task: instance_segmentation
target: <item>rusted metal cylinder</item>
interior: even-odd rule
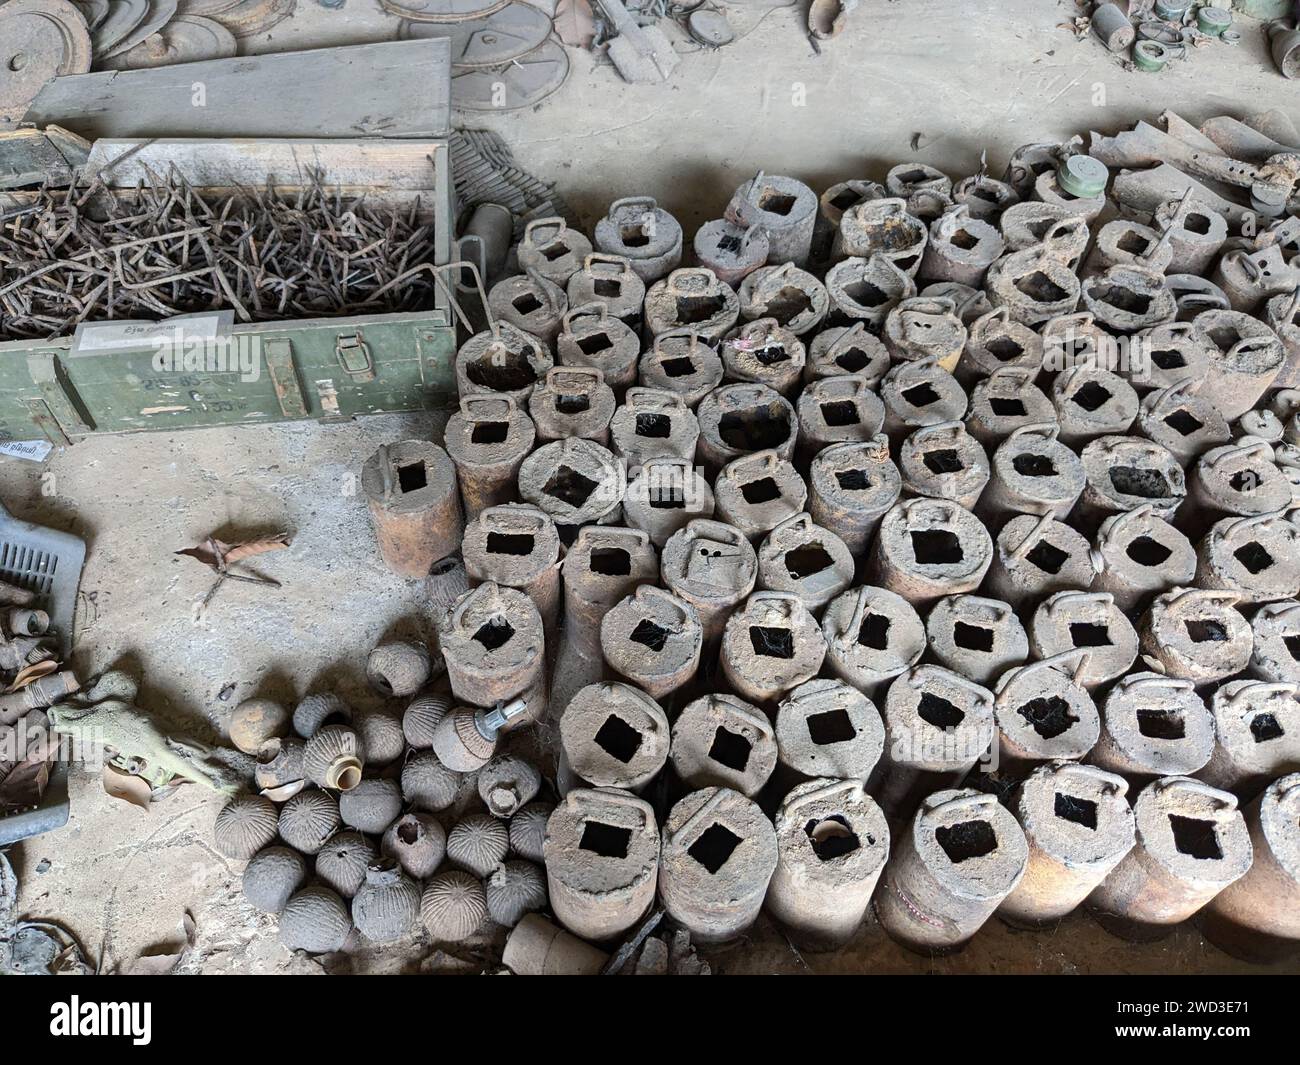
[[[1231,955],[1253,961],[1273,961],[1293,956],[1300,948],[1300,774],[1292,774],[1275,781],[1243,810],[1250,835],[1254,860],[1248,872],[1217,895],[1204,910],[1201,928],[1207,939]]]
[[[518,474],[519,494],[552,517],[564,537],[570,537],[577,527],[599,521],[617,512],[625,486],[625,472],[621,463],[607,449],[593,441],[577,438],[564,438],[541,446],[524,460]]]
[[[777,763],[778,751],[774,728],[763,711],[738,697],[722,693],[712,693],[692,701],[684,707],[673,724],[670,757],[674,771],[687,788],[725,787],[751,798],[755,797],[769,780]]]
[[[1073,912],[1117,865],[1135,844],[1135,817],[1126,797],[1129,787],[1124,778],[1092,767],[1069,762],[1059,762],[1037,767],[1020,786],[1010,806],[1026,836],[1029,855],[1025,876],[996,910],[999,918],[1016,927],[1032,928],[1059,921]]]
[[[640,344],[639,338],[632,328],[618,318],[610,315],[607,304],[598,300],[588,304],[570,309],[563,316],[554,341],[558,363],[570,367],[591,367],[601,371],[605,383],[620,394],[636,381]]]
[[[863,557],[882,516],[898,501],[901,490],[901,477],[889,454],[888,439],[881,434],[869,441],[832,444],[818,453],[811,462],[809,476],[809,512],[816,524],[831,531],[841,539],[855,558]]]
[[[1179,321],[1155,326],[1137,335],[1147,357],[1143,363],[1130,358],[1128,376],[1131,384],[1140,392],[1167,388],[1185,381],[1189,378],[1197,382],[1203,378],[1208,364],[1208,350],[1213,343],[1208,336],[1191,322]]]
[[[1230,680],[1218,688],[1211,697],[1210,708],[1215,724],[1216,743],[1210,761],[1196,776],[1211,785],[1233,793],[1244,800],[1256,794],[1268,781],[1300,769],[1300,683],[1250,680]]]
[[[947,595],[973,591],[979,587],[991,563],[993,547],[988,531],[973,514],[952,502],[925,498],[902,500],[884,515],[871,553],[868,572],[874,582],[905,597],[914,604],[929,604]]]
[[[525,273],[532,272],[560,286],[564,286],[592,252],[591,242],[583,233],[569,228],[561,216],[533,219],[525,225],[523,238],[517,249],[517,258],[520,269]]]
[[[483,708],[509,701],[544,684],[545,643],[541,616],[531,599],[521,591],[486,582],[459,596],[443,617],[436,619],[440,646],[446,661],[449,683],[457,699],[472,706]],[[545,692],[530,701],[526,713],[508,722],[506,728],[517,728],[540,719],[545,710]]]
[[[827,606],[822,617],[822,630],[827,643],[826,666],[828,672],[842,679],[873,699],[881,685],[909,669],[921,658],[926,646],[925,629],[916,611],[903,597],[882,588],[867,586],[846,591]]]
[[[904,199],[908,205],[908,210],[920,218],[931,221],[944,211],[952,206],[952,195],[953,182],[949,176],[936,168],[920,162],[905,162],[892,167],[886,175],[885,187],[890,195]]]
[[[833,326],[816,333],[808,347],[804,375],[806,384],[827,377],[850,376],[863,379],[873,388],[877,387],[892,364],[884,343],[867,330],[864,323],[858,322],[850,326]]]
[[[1292,652],[1291,647],[1300,648],[1300,604],[1293,600],[1267,604],[1257,609],[1251,618],[1253,645],[1248,674],[1255,678],[1268,681],[1300,682],[1300,660]]]
[[[771,822],[755,803],[731,789],[711,787],[689,793],[672,808],[663,826],[663,847],[660,871],[660,896],[669,918],[690,932],[693,942],[704,945],[727,942],[739,936],[758,918],[777,860],[776,834]]]
[[[564,315],[568,310],[568,299],[562,286],[534,272],[508,276],[497,282],[488,293],[488,306],[497,322],[502,326],[510,325],[548,345],[554,345]]]
[[[1017,252],[1036,247],[1049,234],[1053,237],[1055,254],[1073,268],[1081,259],[1091,240],[1091,233],[1086,219],[1058,205],[1034,200],[1029,200],[1006,209],[998,223],[1009,252]]]
[[[706,479],[690,459],[674,456],[647,458],[629,483],[623,502],[624,516],[629,525],[647,532],[656,547],[662,549],[672,535],[693,519],[712,517],[715,508],[714,494]]]
[[[1037,198],[1047,203],[1066,208],[1072,214],[1092,223],[1108,205],[1108,199],[1104,192],[1091,196],[1076,196],[1061,185],[1057,170],[1050,170],[1039,175],[1034,183],[1034,191]]]
[[[683,235],[681,225],[651,197],[625,197],[612,203],[605,217],[597,222],[594,233],[596,246],[602,252],[627,259],[636,275],[648,285],[666,275],[679,265],[682,254]]]
[[[952,375],[938,366],[933,358],[897,364],[881,381],[880,395],[886,410],[884,432],[896,443],[920,427],[959,420],[965,417],[968,409],[968,396]]]
[[[839,231],[832,245],[832,257],[836,260],[852,257],[869,259],[877,254],[911,277],[915,277],[928,244],[929,230],[924,221],[909,214],[905,200],[897,196],[863,202],[844,212],[841,218]]]
[[[1135,509],[1149,503],[1157,516],[1170,522],[1186,495],[1186,481],[1182,468],[1168,450],[1156,444],[1130,437],[1107,436],[1091,441],[1081,453],[1087,483],[1080,497],[1075,515],[1077,526],[1084,530],[1093,530],[1112,514]]]
[[[736,692],[758,704],[773,706],[789,690],[817,675],[826,654],[827,643],[817,622],[796,596],[780,592],[761,591],[752,593],[744,605],[727,619],[722,638],[720,659],[724,676]]]
[[[766,263],[769,250],[769,240],[766,232],[759,224],[738,225],[724,218],[706,222],[697,229],[693,239],[695,255],[700,264],[709,269],[721,280],[734,288],[748,275]]]
[[[593,786],[639,791],[655,777],[668,761],[671,728],[658,702],[639,688],[620,682],[603,682],[584,687],[577,692],[560,715],[559,726],[561,753],[567,768],[581,780]]]
[[[1188,480],[1188,495],[1192,503],[1184,516],[1184,531],[1194,537],[1203,534],[1213,522],[1225,517],[1253,517],[1271,514],[1289,507],[1291,502],[1291,486],[1274,461],[1273,448],[1264,441],[1247,438],[1240,443],[1227,444],[1205,451],[1193,465]]]
[[[1209,350],[1205,390],[1216,401],[1225,417],[1232,421],[1256,405],[1282,369],[1285,359],[1282,341],[1267,324],[1239,311],[1212,309],[1197,315],[1193,322],[1214,342]]]
[[[646,584],[640,586],[605,615],[601,623],[601,645],[605,660],[614,671],[630,680],[654,698],[663,699],[693,678],[699,666],[704,633],[699,617],[691,604],[660,588]]]
[[[865,377],[834,376],[814,380],[805,385],[798,399],[799,438],[796,452],[802,467],[810,463],[818,452],[835,443],[870,441],[880,433],[884,422],[883,404]]]
[[[1052,397],[1060,430],[1059,440],[1076,450],[1098,436],[1128,433],[1140,411],[1139,397],[1133,387],[1119,375],[1106,369],[1078,366],[1058,375],[1053,384]]]
[[[1007,670],[1023,664],[1029,657],[1028,637],[1020,620],[1008,602],[971,595],[956,595],[942,599],[931,609],[925,624],[930,653],[940,665],[981,685],[988,686]]]
[[[635,329],[640,326],[646,289],[645,283],[633,270],[630,260],[623,256],[594,253],[585,258],[581,268],[569,278],[566,288],[569,304],[573,306],[583,306],[593,302],[601,302],[608,308],[610,315],[619,319]]]
[[[1005,251],[1005,241],[996,226],[972,216],[968,207],[956,206],[946,211],[931,224],[919,276],[927,280],[952,281],[978,288],[982,286],[989,268]]]
[[[1030,645],[1035,657],[1045,659],[1074,649],[1087,652],[1073,672],[1075,681],[1090,691],[1122,676],[1132,667],[1138,653],[1138,637],[1132,623],[1109,593],[1072,589],[1056,592],[1040,603],[1029,624]]]
[[[1099,569],[1093,584],[1096,590],[1110,593],[1121,610],[1138,612],[1154,596],[1170,589],[1190,585],[1195,575],[1196,552],[1188,538],[1157,515],[1151,505],[1144,505],[1133,510],[1112,515],[1103,522],[1097,532],[1093,558]]]
[[[961,179],[953,188],[953,197],[956,204],[967,207],[973,217],[996,224],[1004,210],[1020,201],[1019,193],[1009,184],[981,173]]]
[[[911,362],[933,358],[938,366],[950,373],[955,369],[967,339],[967,330],[956,310],[956,304],[951,298],[918,296],[901,300],[885,317],[882,336],[894,361]]]
[[[454,366],[458,393],[462,397],[473,394],[485,394],[511,397],[520,407],[525,404],[537,382],[542,379],[553,364],[549,346],[542,340],[506,322],[498,322],[495,329],[476,334],[465,341],[458,350]]]
[[[1224,679],[1244,670],[1249,663],[1253,642],[1250,625],[1235,608],[1237,593],[1178,587],[1154,598],[1138,623],[1139,649],[1145,660],[1164,675],[1189,680],[1199,688]]]
[[[995,553],[984,585],[988,592],[1022,609],[1027,609],[1049,595],[1069,589],[1087,589],[1092,582],[1095,572],[1091,549],[1087,540],[1072,528],[1048,515],[1040,517],[1024,514],[1012,518],[1001,528],[995,543]]]
[[[1168,200],[1158,208],[1154,216],[1154,225],[1166,238],[1171,257],[1165,273],[1207,275],[1212,262],[1220,252],[1228,236],[1228,224],[1221,214],[1200,201],[1189,198],[1186,203],[1175,200]]]
[[[1013,319],[1029,327],[1038,327],[1051,319],[1074,311],[1081,295],[1081,285],[1071,266],[1063,259],[1074,249],[1050,230],[1042,243],[1007,255],[993,264],[988,273],[986,285],[990,300],[995,308],[1005,307]]]
[[[762,541],[758,549],[758,584],[763,589],[796,595],[810,612],[819,614],[824,606],[850,586],[854,575],[854,560],[848,548],[837,535],[814,524],[808,512],[800,512],[778,523]]]
[[[527,505],[514,504],[488,508],[466,526],[461,553],[472,586],[490,581],[500,586],[516,588],[532,600],[540,615],[549,640],[557,637],[560,597],[560,541],[554,522],[537,508]]]
[[[967,431],[985,447],[994,448],[1016,430],[1028,426],[1052,424],[1057,421],[1056,410],[1047,395],[1033,383],[1035,372],[1028,369],[1012,366],[998,369],[988,376],[976,380],[970,392],[970,404],[965,423]]]
[[[897,842],[892,860],[887,865],[874,903],[876,914],[886,932],[898,943],[918,953],[942,953],[959,949],[973,936],[1022,879],[1029,858],[1025,835],[1011,813],[998,805],[997,797],[967,789],[938,791],[924,800],[914,819]]]
[[[859,179],[850,179],[831,186],[819,198],[819,215],[814,230],[812,258],[816,263],[823,263],[829,259],[833,240],[837,232],[844,211],[868,200],[882,198],[888,194],[883,185],[874,181]]]
[[[704,397],[696,410],[701,432],[696,455],[710,477],[714,477],[729,462],[743,455],[771,449],[784,459],[792,459],[798,434],[798,422],[793,406],[777,392],[762,384],[737,383],[721,386]]]
[[[599,976],[610,959],[608,954],[559,928],[538,913],[529,913],[509,932],[501,961],[515,974],[543,976]]]
[[[1226,518],[1214,524],[1199,545],[1195,583],[1198,587],[1236,591],[1244,605],[1295,597],[1300,591],[1300,529],[1279,514],[1274,514]]]
[[[882,720],[874,704],[862,693],[840,680],[817,678],[800,685],[787,694],[778,706],[775,724],[779,771],[783,782],[801,782],[820,777],[867,782],[872,779],[883,752],[884,732]]]
[[[444,435],[448,455],[455,464],[466,516],[470,521],[485,508],[505,503],[513,499],[518,471],[525,457],[532,451],[536,437],[534,424],[510,396],[465,395],[460,398],[459,409],[448,420]]]
[[[802,342],[790,331],[781,326],[775,318],[760,318],[743,324],[728,333],[719,346],[719,354],[723,362],[725,379],[729,381],[762,383],[791,399],[798,390],[803,376],[807,352]]]
[[[700,401],[721,383],[724,371],[721,359],[693,328],[657,334],[650,350],[642,354],[639,364],[640,381],[644,386],[677,393],[692,410],[699,406]]]
[[[983,315],[969,326],[966,345],[955,372],[958,380],[968,387],[980,378],[1004,368],[1021,368],[1035,377],[1042,369],[1043,346],[1041,338],[1036,331],[1012,318],[1008,309],[1003,306]]]
[[[979,508],[986,521],[995,528],[1015,514],[1048,514],[1061,520],[1069,515],[1085,486],[1086,480],[1082,463],[1076,454],[1057,439],[1058,427],[1053,423],[1023,426],[1012,431],[992,454],[990,482],[980,500]]]
[[[1131,220],[1121,218],[1107,222],[1099,228],[1092,250],[1083,267],[1084,273],[1102,273],[1117,265],[1144,266],[1162,273],[1167,272],[1172,261],[1173,253],[1168,241],[1162,241],[1160,236],[1154,229]]]
[[[544,381],[535,388],[529,402],[529,409],[536,429],[537,439],[544,443],[571,437],[586,438],[608,447],[609,423],[614,414],[616,403],[614,392],[605,382],[602,370],[586,366],[562,366],[549,370]]]
[[[994,715],[999,733],[998,772],[1013,777],[1027,772],[1036,764],[1055,760],[1076,761],[1086,756],[1096,743],[1100,733],[1100,716],[1091,695],[1067,670],[1080,671],[1088,653],[1075,649],[1004,673],[995,686]]]
[[[1087,762],[1124,777],[1137,790],[1159,777],[1196,774],[1209,762],[1216,741],[1212,716],[1190,681],[1166,677],[1150,672],[1134,672],[1113,685],[1101,705],[1102,730],[1097,743],[1087,757]]]
[[[885,746],[881,766],[881,781],[876,790],[878,800],[890,816],[906,817],[927,794],[958,784],[978,761],[988,756],[994,739],[993,693],[959,674],[935,665],[919,665],[894,678],[881,705],[885,731]]]
[[[634,387],[628,389],[624,402],[615,412],[610,424],[611,443],[615,455],[624,460],[629,469],[634,469],[656,457],[677,457],[693,462],[699,436],[699,421],[680,395],[673,392],[650,388]]]
[[[766,909],[798,948],[816,951],[833,951],[850,941],[862,922],[889,852],[889,829],[882,811],[864,789],[863,781],[819,778],[794,787],[775,814],[778,860],[767,894]]]
[[[769,239],[768,262],[776,264],[790,262],[802,267],[808,261],[819,205],[817,195],[804,183],[788,176],[760,174],[736,189],[725,211],[726,217],[739,225],[757,225],[767,232]]]
[[[897,451],[903,489],[909,496],[922,496],[949,500],[970,510],[975,508],[991,477],[991,468],[985,449],[966,429],[962,422],[953,420],[917,428],[902,441]]]
[[[651,285],[646,296],[644,315],[646,332],[651,336],[692,327],[704,338],[716,342],[736,325],[740,314],[738,297],[731,287],[720,280],[708,269],[696,267],[674,269],[666,278]]]
[[[714,484],[717,514],[720,518],[741,531],[753,542],[758,542],[783,521],[803,511],[807,503],[807,487],[792,463],[770,450],[739,457],[723,467]]]
[[[1228,422],[1209,399],[1198,394],[1202,381],[1188,377],[1172,385],[1147,394],[1141,401],[1136,427],[1137,433],[1168,449],[1181,465],[1189,465],[1209,449],[1230,443],[1232,435]]]
[[[1064,146],[1059,144],[1038,142],[1020,146],[1011,155],[1002,179],[1007,183],[1024,199],[1033,192],[1033,182],[1039,174],[1055,169],[1059,164],[1059,158]]]
[[[826,288],[817,277],[789,263],[761,267],[745,277],[738,289],[741,314],[745,320],[771,318],[799,338],[810,333],[820,325],[830,308],[830,299]]]
[[[757,557],[753,547],[742,532],[723,522],[696,517],[670,537],[663,549],[661,571],[663,582],[674,594],[694,607],[703,627],[705,647],[714,648],[721,637],[724,626],[734,607],[752,592],[757,578]]]
[[[1251,835],[1232,795],[1186,777],[1164,777],[1146,786],[1135,801],[1136,845],[1088,898],[1087,904],[1104,928],[1129,940],[1161,939],[1177,924],[1196,913],[1228,885],[1242,878],[1252,863]]]
[[[598,663],[603,660],[600,639],[600,628],[603,617],[638,586],[656,580],[659,572],[659,559],[649,536],[640,529],[588,525],[579,530],[576,540],[565,555],[562,567],[565,608],[565,645],[584,658]]]
[[[939,281],[926,284],[918,293],[921,297],[948,300],[954,305],[955,312],[962,323],[968,329],[977,320],[992,310],[992,306],[982,288],[976,288],[954,281]]]
[[[435,562],[457,551],[464,529],[456,470],[444,449],[431,442],[412,440],[381,446],[362,467],[361,480],[381,557],[388,568],[400,576],[417,579],[427,577]]]
[[[630,793],[612,788],[570,790],[548,819],[543,847],[550,908],[568,930],[586,940],[605,941],[622,935],[643,918],[654,901],[658,879],[661,840],[652,806]]]
[[[825,282],[829,303],[826,321],[830,326],[862,324],[878,330],[890,310],[901,300],[917,294],[914,279],[883,255],[873,255],[868,258],[853,256],[838,262],[826,272]]]

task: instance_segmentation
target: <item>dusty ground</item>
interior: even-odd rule
[[[935,0],[865,0],[846,35],[817,56],[800,30],[800,9],[726,4],[742,40],[716,53],[693,48],[667,88],[624,85],[608,67],[572,50],[570,81],[534,110],[476,120],[503,132],[523,165],[557,184],[591,222],[612,197],[649,192],[692,228],[718,212],[733,187],[759,169],[797,175],[819,189],[844,177],[881,177],[886,164],[917,157],[961,176],[976,169],[983,149],[996,173],[1017,144],[1121,125],[1170,107],[1192,120],[1266,106],[1297,108],[1296,90],[1277,76],[1254,26],[1246,24],[1242,46],[1212,46],[1160,76],[1126,72],[1092,37],[1081,41],[1057,26],[1076,11],[1072,1],[1008,0],[996,5]],[[180,727],[200,732],[223,691],[235,701],[256,693],[289,699],[323,683],[364,698],[357,679],[365,650],[386,631],[425,629],[419,589],[394,579],[379,565],[353,477],[377,443],[433,431],[433,416],[390,416],[348,425],[297,425],[95,439],[53,455],[45,482],[38,467],[11,459],[0,466],[0,496],[18,516],[77,532],[90,542],[74,658],[84,674],[124,661],[144,674],[146,707]],[[273,920],[253,914],[238,895],[238,873],[208,843],[216,802],[189,786],[147,812],[104,797],[97,775],[74,772],[70,826],[13,849],[26,914],[62,920],[108,968],[127,964],[148,946],[174,940],[186,909],[196,917],[198,949],[185,966],[210,971],[320,971],[318,964],[293,960],[276,941]],[[1190,927],[1160,944],[1129,947],[1077,916],[1050,933],[1015,933],[994,920],[962,955],[931,961],[907,955],[869,924],[848,949],[830,957],[797,956],[765,920],[745,945],[712,956],[721,972],[1135,972],[1252,971],[1207,946]],[[280,529],[293,533],[292,549],[267,558],[261,568],[283,582],[282,590],[229,584],[197,615],[211,577],[198,563],[172,554],[214,532],[229,541]],[[368,0],[332,12],[302,0],[296,16],[253,47],[263,50],[392,38],[397,23]],[[429,946],[413,942],[339,961],[344,968],[415,970]]]

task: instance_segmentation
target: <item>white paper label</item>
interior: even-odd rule
[[[93,354],[106,351],[155,347],[161,342],[176,345],[211,343],[227,335],[233,322],[233,310],[224,310],[190,315],[177,316],[163,321],[114,321],[80,324],[75,332],[70,352],[72,356]]]
[[[0,455],[18,458],[34,462],[42,462],[50,453],[53,446],[49,440],[32,440],[30,441],[10,441],[0,442]]]

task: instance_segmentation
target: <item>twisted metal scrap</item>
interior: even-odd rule
[[[433,258],[433,226],[419,222],[419,201],[404,210],[369,204],[327,189],[317,173],[295,191],[240,189],[225,197],[203,196],[173,169],[165,178],[151,172],[133,191],[110,190],[98,177],[82,188],[41,188],[35,203],[0,216],[0,339],[49,338],[68,334],[84,320],[149,319],[227,308],[244,322],[408,311],[431,307],[433,289],[427,278],[417,275],[400,285],[393,282]]]

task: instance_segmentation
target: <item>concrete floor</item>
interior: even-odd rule
[[[888,165],[914,157],[962,176],[975,170],[984,149],[995,174],[1015,146],[1095,128],[1110,130],[1170,107],[1190,120],[1278,105],[1300,117],[1300,95],[1276,74],[1253,25],[1238,48],[1215,44],[1159,76],[1127,72],[1095,41],[1057,27],[1077,10],[1071,0],[1006,0],[996,5],[933,0],[865,0],[844,36],[816,55],[801,30],[802,10],[749,3],[724,5],[742,39],[717,53],[683,42],[684,60],[666,87],[630,86],[586,53],[568,52],[574,67],[567,85],[534,110],[477,118],[471,124],[500,130],[522,164],[554,182],[591,223],[616,196],[650,193],[681,218],[688,230],[718,213],[733,188],[759,168],[799,176],[818,189],[848,177],[881,177]],[[296,425],[99,438],[54,453],[47,471],[13,459],[0,464],[0,496],[17,516],[77,532],[89,541],[74,659],[83,675],[123,661],[144,674],[143,705],[175,727],[199,733],[219,701],[264,694],[289,700],[327,682],[360,700],[368,698],[359,679],[365,652],[383,633],[427,631],[421,589],[394,579],[379,565],[353,477],[379,442],[438,431],[436,415],[378,417],[348,425]],[[72,780],[71,825],[13,849],[24,914],[63,921],[107,968],[125,965],[151,945],[172,940],[186,909],[196,918],[198,941],[185,968],[209,971],[321,971],[317,963],[294,959],[277,943],[274,920],[254,914],[238,894],[238,872],[209,845],[216,800],[191,785],[146,812],[105,797],[97,775],[78,770]],[[765,920],[744,945],[713,956],[718,971],[1041,972],[1257,971],[1210,949],[1190,927],[1161,943],[1129,947],[1078,915],[1050,933],[1017,933],[995,921],[959,956],[931,961],[905,954],[869,923],[848,949],[830,957],[798,957]],[[350,0],[341,12],[301,0],[297,14],[251,48],[260,51],[392,38],[397,24],[370,0]],[[214,533],[229,541],[281,530],[293,533],[293,547],[259,561],[282,589],[230,584],[196,614],[211,577],[200,564],[172,553]],[[361,952],[331,967],[414,971],[430,946],[415,938],[391,950]]]

